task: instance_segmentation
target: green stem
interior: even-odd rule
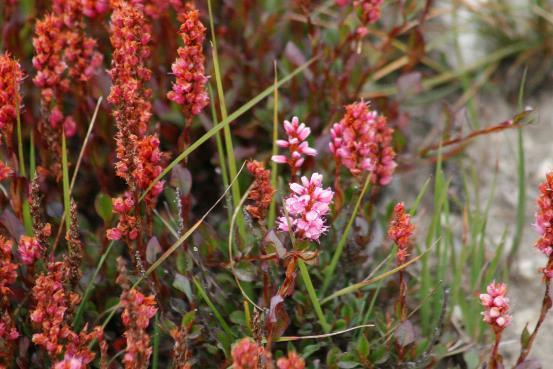
[[[342,253],[350,231],[358,211],[363,198],[369,187],[370,183],[370,175],[368,175],[365,180],[363,187],[357,199],[353,210],[350,218],[342,234],[334,253],[330,264],[326,270],[322,290],[322,294],[324,295],[332,279],[335,270],[339,260]]]
[[[278,77],[277,73],[276,62],[275,63],[274,93],[273,121],[273,127],[272,150],[272,156],[277,155],[278,151],[278,147],[276,144],[278,137]],[[268,228],[272,228],[274,224],[276,216],[276,201],[275,196],[273,196],[270,204],[268,216],[267,223]],[[275,190],[277,186],[277,175],[278,171],[276,162],[271,161],[271,185]]]
[[[85,306],[88,299],[94,287],[94,284],[99,272],[108,256],[115,243],[116,242],[111,241],[106,250],[101,257],[99,262],[88,284],[84,293],[81,301],[78,307],[73,320],[72,325],[74,329],[79,329],[84,311]]]
[[[212,40],[213,65],[221,115],[222,119],[224,120],[228,119],[228,114],[226,106],[218,56],[216,38],[214,26],[211,2],[212,1],[208,0],[208,8],[211,32]],[[229,125],[225,125],[223,129],[223,134],[225,143],[229,174],[229,178],[235,178],[237,171],[236,163],[235,159],[231,133]],[[231,189],[234,208],[237,207],[241,197],[239,184],[238,182],[234,182]],[[244,240],[246,235],[246,230],[242,214],[239,214],[237,221],[240,237]]]
[[[306,265],[303,260],[299,259],[298,264],[302,278],[308,293],[310,299],[312,303],[314,308],[320,324],[324,332],[326,333],[330,332],[330,328],[331,328],[326,319],[323,312],[313,285]]]
[[[152,369],[158,369],[159,357],[159,345],[160,339],[159,318],[159,312],[158,312],[155,317],[154,324],[153,346],[152,365]]]

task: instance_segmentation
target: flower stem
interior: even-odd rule
[[[490,365],[490,369],[497,369],[498,367],[498,351],[499,345],[501,338],[501,331],[497,331],[496,333],[495,331],[495,342],[490,356],[490,360],[489,365]]]
[[[301,275],[309,296],[319,320],[319,322],[325,333],[328,333],[330,330],[330,326],[326,320],[313,285],[306,265],[303,260],[299,259],[298,263]]]
[[[550,286],[551,280],[546,277],[545,284],[545,291],[544,296],[542,302],[542,306],[539,319],[533,331],[528,340],[526,345],[521,349],[521,352],[517,361],[517,365],[525,361],[531,350],[534,341],[540,328],[543,323],[548,312],[551,308],[553,303],[550,294]],[[553,263],[553,256],[549,262],[549,263]]]

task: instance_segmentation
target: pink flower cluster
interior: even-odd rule
[[[285,214],[278,219],[278,229],[283,232],[289,232],[289,222],[296,237],[303,239],[314,241],[318,241],[320,237],[328,228],[325,224],[325,217],[329,210],[329,206],[332,201],[334,193],[330,188],[323,189],[322,184],[322,174],[314,173],[309,180],[305,175],[301,179],[301,184],[297,183],[290,184],[291,194],[285,201],[285,207],[288,214],[288,220]]]
[[[277,145],[282,148],[287,148],[289,151],[289,156],[283,155],[276,155],[272,156],[272,161],[282,164],[287,164],[290,166],[293,176],[305,161],[304,155],[311,156],[317,155],[317,151],[309,146],[308,142],[306,140],[312,130],[303,123],[300,124],[298,117],[294,116],[291,121],[285,120],[283,124],[286,133],[288,137],[287,140],[277,140]]]
[[[6,139],[11,139],[11,134],[13,131],[13,123],[16,118],[16,105],[20,106],[22,101],[20,93],[20,86],[23,79],[23,74],[19,64],[9,53],[0,54],[0,130],[6,135]]]
[[[553,279],[553,196],[553,171],[546,174],[546,180],[540,184],[539,191],[539,195],[537,201],[536,200],[538,209],[535,215],[535,221],[534,226],[540,235],[540,237],[535,244],[536,248],[549,258],[549,261],[547,265],[543,270],[544,276],[549,279]]]
[[[12,241],[8,240],[2,236],[0,236],[0,295],[5,296],[12,294],[10,287],[16,281],[17,277],[17,271],[18,267],[17,264],[12,261]]]
[[[36,305],[30,316],[31,320],[40,331],[40,333],[33,334],[32,341],[46,350],[50,356],[55,357],[63,352],[63,346],[62,341],[73,333],[65,321],[65,316],[69,308],[77,303],[79,299],[78,295],[74,293],[66,293],[63,287],[63,279],[64,265],[61,261],[48,264],[48,273],[40,275],[36,280],[35,285],[32,290],[34,299]]]
[[[72,116],[64,116],[60,109],[56,105],[52,110],[48,118],[48,122],[53,129],[57,129],[62,126],[66,137],[70,137],[74,136],[77,130],[77,124]]]
[[[152,135],[146,135],[147,127],[152,115],[150,98],[152,92],[144,86],[151,77],[151,72],[146,66],[146,60],[149,56],[150,28],[139,6],[134,6],[125,2],[118,2],[111,18],[111,35],[110,39],[114,49],[110,73],[113,84],[108,100],[117,107],[113,114],[118,128],[116,135],[117,147],[116,151],[118,160],[115,166],[117,174],[127,181],[132,193],[148,188],[151,183],[162,171],[163,155],[159,149],[159,139]],[[153,207],[158,195],[162,191],[164,182],[160,180],[147,195],[146,200],[149,207]],[[116,239],[126,232],[111,232],[111,238]],[[127,233],[130,237],[135,237],[132,233]]]
[[[66,37],[67,45],[65,51],[65,59],[69,66],[68,72],[73,81],[86,82],[94,76],[102,65],[103,59],[102,54],[97,51],[97,43],[95,39],[85,36],[83,30],[79,31],[75,31],[67,32]]]
[[[17,330],[15,325],[10,315],[7,311],[0,311],[1,314],[0,319],[0,340],[6,342],[14,342],[19,338],[20,334]],[[2,352],[0,350],[0,355]],[[1,354],[0,357],[1,359]]]
[[[547,256],[553,255],[553,171],[546,174],[546,179],[539,187],[539,195],[537,201],[538,210],[535,214],[535,221],[534,226],[541,237],[536,243],[536,247]]]
[[[304,369],[305,367],[305,363],[303,358],[301,357],[296,353],[292,351],[293,352],[289,352],[287,357],[283,357],[279,359],[278,358],[277,365],[278,369]]]
[[[121,318],[126,330],[124,334],[127,342],[126,351],[123,360],[125,369],[132,369],[147,368],[152,349],[150,345],[150,337],[146,331],[149,325],[151,319],[156,313],[155,300],[154,296],[145,296],[135,289],[124,290],[121,296],[121,303],[124,309]]]
[[[38,240],[34,237],[22,235],[19,240],[18,247],[18,251],[22,262],[27,265],[33,265],[36,261],[42,257],[43,249]]]
[[[361,10],[361,19],[364,24],[370,24],[376,22],[380,18],[381,14],[381,10],[382,0],[355,0],[353,5]]]
[[[66,338],[65,352],[63,360],[54,365],[53,369],[87,369],[89,365],[95,358],[95,354],[89,349],[89,345],[95,340],[103,339],[103,332],[100,326],[96,326],[90,333],[85,325],[83,330],[78,334],[75,333],[69,330],[69,333]]]
[[[186,10],[181,14],[183,20],[179,33],[184,43],[184,47],[179,47],[177,51],[178,57],[172,66],[172,71],[176,77],[176,81],[173,85],[173,90],[167,94],[167,98],[183,106],[186,118],[190,118],[200,113],[209,102],[209,98],[206,91],[206,84],[208,79],[205,74],[205,70],[204,66],[205,62],[202,45],[205,38],[206,29],[199,19],[199,12],[192,3],[187,3]]]
[[[346,113],[339,123],[335,123],[331,129],[331,141],[329,145],[330,150],[333,154],[337,165],[343,164],[353,175],[357,175],[364,171],[371,171],[374,167],[370,155],[370,148],[374,135],[371,126],[377,118],[377,112],[369,110],[367,103],[363,101],[346,106]]]
[[[109,240],[118,240],[124,237],[129,240],[135,240],[138,236],[138,229],[136,228],[137,222],[136,217],[131,214],[135,204],[130,193],[126,192],[122,197],[113,198],[112,203],[113,211],[120,216],[117,227],[108,229],[106,235]]]
[[[163,153],[159,150],[160,141],[155,135],[148,135],[137,141],[137,148],[136,161],[134,167],[134,176],[138,189],[142,190],[146,190],[153,181],[163,170],[162,166],[164,157]],[[149,208],[155,207],[155,202],[157,198],[162,191],[164,186],[165,181],[158,181],[148,193],[145,198],[146,203]]]
[[[70,90],[72,83],[82,89],[82,84],[95,75],[102,65],[103,57],[97,50],[96,40],[86,35],[83,22],[83,7],[79,0],[55,0],[52,5],[55,11],[36,23],[33,45],[35,49],[35,56],[32,63],[38,72],[33,80],[36,86],[41,88],[41,94],[44,107],[51,111],[51,115],[48,120],[53,130],[60,132],[60,124],[63,120],[64,133],[69,137],[76,133],[76,124],[72,116],[64,117],[62,110],[62,95]]]
[[[82,12],[86,17],[93,18],[101,15],[105,13],[109,10],[109,0],[81,0]]]
[[[484,316],[483,320],[493,328],[495,332],[500,332],[511,323],[511,316],[509,313],[510,306],[509,305],[509,299],[505,297],[507,289],[506,285],[502,283],[495,283],[495,281],[487,285],[487,293],[479,295],[481,302],[485,309],[482,315]]]
[[[112,67],[109,71],[113,84],[108,99],[110,103],[116,105],[117,110],[113,113],[120,131],[120,125],[128,126],[129,133],[138,136],[144,135],[147,129],[147,125],[151,117],[151,104],[149,100],[152,92],[144,86],[151,78],[151,72],[146,66],[146,60],[150,55],[149,43],[151,38],[150,27],[140,9],[126,2],[118,2],[111,16],[110,39],[113,48]],[[118,141],[122,138],[117,137]]]
[[[35,55],[32,60],[34,66],[37,71],[36,75],[33,79],[34,84],[41,89],[41,96],[47,106],[62,93],[69,90],[70,81],[65,75],[67,65],[63,57],[63,52],[65,47],[64,28],[63,20],[61,16],[53,14],[48,14],[41,20],[37,21],[35,28],[35,36],[33,39],[33,44],[35,51]]]
[[[405,212],[404,204],[400,202],[395,205],[393,213],[393,217],[389,225],[388,232],[388,236],[398,247],[396,258],[398,265],[405,263],[407,259],[409,246],[410,246],[411,238],[414,232],[414,225],[410,221],[410,215]]]
[[[255,342],[249,338],[245,337],[233,346],[231,354],[233,361],[233,369],[257,369],[260,356],[263,354],[263,348],[261,347]]]
[[[392,136],[393,130],[387,126],[386,118],[380,115],[374,110],[370,111],[366,102],[362,101],[346,106],[346,113],[340,122],[334,124],[331,130],[331,140],[329,147],[334,156],[337,166],[344,165],[355,176],[365,171],[371,173],[371,182],[375,184],[386,185],[391,182],[394,169],[397,165],[394,160],[395,153],[392,147]]]

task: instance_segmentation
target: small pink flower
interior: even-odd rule
[[[357,8],[361,10],[361,21],[365,24],[370,24],[376,22],[380,18],[381,14],[381,10],[382,0],[355,0],[353,5]]]
[[[35,263],[42,255],[43,250],[42,247],[36,238],[23,235],[20,239],[18,245],[18,251],[21,259],[23,263],[27,265],[31,265]]]
[[[302,357],[300,357],[297,353],[293,352],[289,352],[287,357],[283,357],[281,358],[277,361],[277,365],[278,369],[304,369],[305,367],[305,363]]]
[[[58,106],[54,107],[50,114],[48,118],[48,120],[52,128],[56,128],[62,122],[64,118],[63,113],[59,110]]]
[[[485,309],[483,313],[483,320],[491,326],[496,332],[501,331],[511,323],[511,316],[509,313],[510,306],[509,305],[509,299],[505,297],[507,290],[506,284],[498,283],[494,281],[487,286],[487,293],[479,295],[481,302]]]
[[[309,180],[305,175],[301,179],[301,184],[297,183],[290,184],[291,194],[285,201],[285,207],[288,214],[288,220],[285,214],[278,219],[278,229],[283,232],[289,232],[289,222],[297,238],[318,241],[320,237],[328,228],[325,224],[325,216],[330,210],[329,206],[332,201],[334,193],[330,188],[323,189],[322,184],[322,174],[314,173]]]
[[[117,228],[112,228],[107,230],[106,235],[107,239],[113,241],[121,239],[122,235],[122,232]]]
[[[7,165],[2,161],[0,159],[0,181],[2,181],[6,179],[11,176],[14,172],[12,168]]]
[[[336,4],[339,6],[344,6],[348,4],[351,0],[336,0]]]
[[[63,124],[65,136],[68,138],[73,137],[76,133],[77,129],[77,125],[73,117],[71,116],[70,116],[65,119]]]
[[[87,366],[83,361],[83,360],[77,357],[70,355],[66,354],[63,360],[59,362],[54,365],[54,369],[83,369],[87,367]]]
[[[124,214],[129,212],[134,206],[134,202],[130,196],[124,196],[126,197],[121,197],[113,198],[112,201],[112,205],[115,212],[119,214]]]
[[[298,117],[293,117],[291,122],[286,120],[284,122],[284,128],[288,137],[287,140],[277,140],[276,143],[279,147],[289,149],[289,156],[281,155],[276,155],[272,156],[272,160],[277,163],[289,165],[293,174],[295,174],[302,165],[305,159],[303,155],[312,156],[317,155],[317,151],[309,146],[308,142],[305,141],[312,131],[303,123],[300,124]]]

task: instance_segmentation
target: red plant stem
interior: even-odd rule
[[[499,345],[501,338],[501,334],[502,332],[503,331],[499,330],[495,332],[495,341],[490,357],[489,365],[490,365],[489,369],[497,369],[498,367],[498,351]]]
[[[402,322],[407,319],[406,299],[407,289],[407,285],[404,276],[403,270],[398,271],[399,281],[399,298],[396,305],[396,309],[399,315]],[[405,354],[404,347],[397,343],[396,342],[396,346],[398,353],[398,361],[403,363]]]
[[[398,272],[399,280],[399,286],[400,290],[399,291],[398,310],[400,317],[401,321],[403,321],[407,319],[406,299],[407,291],[407,284],[404,277],[404,272],[405,271],[401,270]]]
[[[541,309],[540,316],[533,331],[528,340],[526,346],[521,349],[521,352],[517,361],[517,365],[525,361],[530,352],[535,339],[539,330],[543,323],[548,312],[552,306],[552,302],[550,294],[550,285],[551,281],[548,277],[545,280],[545,291],[542,303],[542,307]],[[549,260],[549,264],[553,264],[553,255]]]

